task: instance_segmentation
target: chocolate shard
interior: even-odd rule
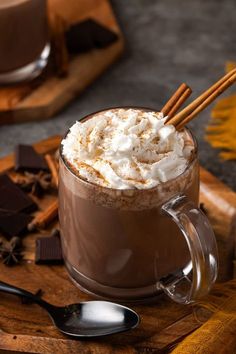
[[[25,193],[5,174],[1,175],[0,176],[0,210],[5,211],[10,211],[14,213],[24,212],[25,213],[32,212],[36,210],[37,210],[37,204]]]
[[[92,19],[88,19],[84,21],[77,23],[73,25],[67,30],[65,34],[67,48],[70,54],[75,54],[88,51],[95,48],[103,48],[110,45],[118,39],[118,35],[109,29],[100,24]]]
[[[25,235],[23,234],[27,232],[27,227],[30,222],[33,218],[29,215],[24,213],[19,213],[8,211],[6,211],[0,210],[0,231],[7,239],[11,239],[14,235]]]
[[[92,30],[95,46],[98,48],[104,48],[110,45],[114,42],[118,40],[118,35],[114,32],[104,26],[100,24],[95,21],[92,21],[91,27],[92,25]]]
[[[36,248],[35,263],[38,264],[63,264],[63,259],[62,255],[61,242],[59,237],[57,236],[52,236],[48,237],[41,237],[36,240]]]
[[[91,30],[91,20],[87,20],[73,25],[66,31],[65,35],[67,50],[68,48],[69,53],[74,54],[85,52],[90,50],[94,48],[94,44],[92,35]]]
[[[49,171],[48,167],[44,159],[44,157],[37,153],[34,148],[30,145],[23,145],[21,144],[15,147],[15,170],[18,171],[27,171],[31,172],[36,173],[40,171]]]

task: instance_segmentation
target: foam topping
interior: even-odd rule
[[[66,137],[62,142],[63,147],[62,152],[63,155],[80,177],[90,182],[106,187],[118,189],[145,189],[154,187],[160,183],[165,182],[174,178],[181,174],[186,168],[194,146],[185,143],[185,137],[186,133],[176,131],[175,127],[171,125],[164,126],[166,117],[161,113],[149,111],[148,112],[136,109],[113,109],[98,113],[83,123],[77,122],[71,127],[69,132]]]

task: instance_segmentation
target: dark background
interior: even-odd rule
[[[160,109],[180,83],[185,82],[190,85],[193,90],[192,99],[208,87],[224,73],[225,61],[230,60],[236,61],[236,0],[229,0],[111,0],[126,39],[126,52],[121,60],[108,71],[65,110],[49,121],[6,126],[0,128],[0,155],[2,156],[12,151],[14,145],[20,142],[31,143],[54,134],[63,134],[74,121],[79,119],[84,115],[105,107],[121,105],[140,105]],[[210,107],[198,116],[190,125],[198,140],[201,164],[230,186],[236,190],[236,162],[224,162],[219,159],[216,150],[212,149],[204,139],[205,130],[210,114]],[[236,90],[236,85],[225,94],[227,95]]]

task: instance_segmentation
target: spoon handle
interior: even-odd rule
[[[47,310],[48,311],[52,310],[53,307],[54,306],[41,299],[37,296],[25,290],[6,283],[0,281],[0,291],[11,294],[30,299],[32,302],[36,303]]]

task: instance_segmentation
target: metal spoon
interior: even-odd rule
[[[30,299],[33,302],[39,305],[47,311],[56,327],[64,334],[74,337],[98,337],[123,332],[136,327],[139,323],[139,317],[137,313],[127,307],[115,303],[104,301],[93,301],[83,302],[76,304],[72,304],[64,307],[60,307],[52,305],[31,293],[24,290],[0,281],[0,291],[16,295]]]

